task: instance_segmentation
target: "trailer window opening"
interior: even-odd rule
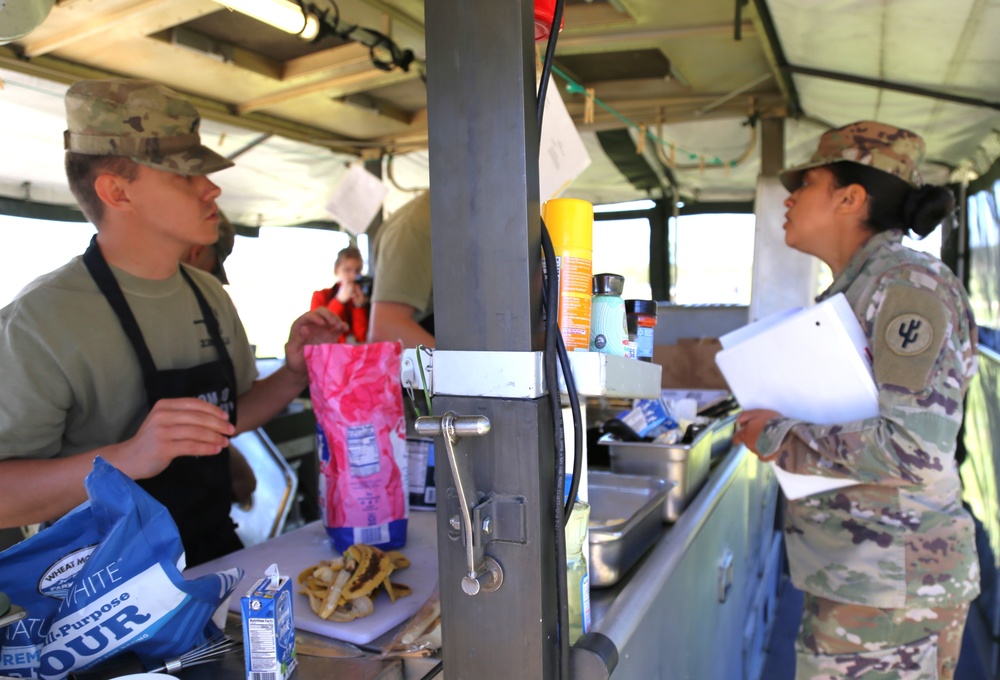
[[[284,358],[284,347],[292,321],[309,310],[312,292],[334,285],[334,265],[338,251],[350,244],[349,234],[330,230],[288,227],[262,227],[257,238],[237,236],[233,252],[226,261],[225,268],[230,284],[227,288],[244,324],[250,343],[255,346],[256,356],[262,358]]]
[[[1000,181],[996,181],[990,189],[979,191],[970,195],[967,200],[969,261],[969,281],[968,290],[972,307],[979,330],[979,344],[1000,353],[1000,291],[997,286],[1000,279],[1000,211],[998,207],[1000,196]]]
[[[595,221],[593,228],[593,258],[592,263],[593,273],[612,273],[622,275],[625,279],[622,297],[626,299],[651,299],[649,264],[650,223],[646,217],[618,220]]]
[[[744,213],[705,213],[671,218],[669,247],[672,272],[670,301],[681,305],[726,304],[748,305],[750,301],[756,215]]]
[[[29,283],[38,277],[62,266],[74,257],[83,254],[96,231],[90,223],[46,220],[0,215],[0,263],[0,307],[6,306]]]

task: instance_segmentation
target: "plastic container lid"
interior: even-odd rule
[[[542,209],[542,216],[551,238],[554,248],[557,252],[567,250],[581,250],[592,251],[593,245],[593,205],[589,202],[581,199],[563,198],[557,198],[545,202]]]
[[[635,299],[625,300],[625,308],[627,314],[638,314],[651,316],[655,318],[657,315],[657,303],[652,300]]]
[[[593,282],[592,286],[593,295],[607,295],[620,296],[622,292],[624,284],[624,277],[620,275],[609,273],[602,273],[593,275]]]
[[[556,0],[536,0],[534,12],[535,22],[535,42],[548,40],[548,39],[554,17]],[[560,33],[565,27],[565,17],[563,17],[559,27]]]

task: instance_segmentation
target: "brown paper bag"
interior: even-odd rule
[[[689,388],[710,389],[730,389],[715,362],[715,356],[722,348],[720,341],[716,338],[679,338],[675,345],[658,345],[654,347],[653,361],[662,367],[661,387],[665,389]]]

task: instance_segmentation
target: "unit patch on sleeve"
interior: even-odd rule
[[[926,350],[933,338],[934,330],[927,319],[916,313],[900,315],[889,322],[885,338],[887,346],[895,353],[904,356],[911,356],[919,354]]]
[[[875,377],[878,383],[896,385],[915,391],[923,390],[927,384],[941,349],[946,340],[946,333],[949,327],[949,314],[946,305],[931,291],[903,286],[896,286],[889,290],[879,310],[873,341]]]

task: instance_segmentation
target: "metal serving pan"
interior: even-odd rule
[[[630,442],[620,441],[612,435],[603,435],[597,443],[608,447],[611,470],[616,473],[659,477],[675,484],[669,491],[663,507],[662,521],[672,523],[676,521],[693,496],[700,490],[708,475],[713,444],[714,429],[711,425],[699,432],[690,444],[660,444],[649,442]]]
[[[626,475],[609,472],[590,471],[588,475],[588,491],[591,510],[589,525],[589,557],[588,568],[591,587],[606,587],[615,584],[655,543],[662,531],[662,508],[670,483],[662,479],[646,476]]]

